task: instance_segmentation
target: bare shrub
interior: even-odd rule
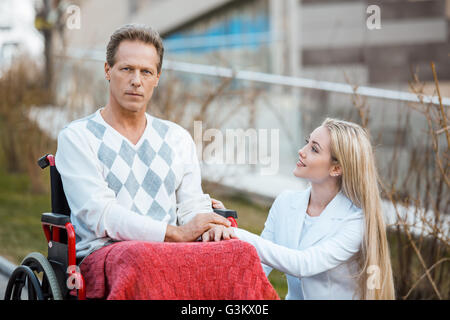
[[[42,150],[54,150],[55,146],[54,141],[41,131],[40,127],[28,118],[29,112],[31,106],[36,105],[41,105],[49,103],[51,99],[51,90],[42,88],[42,75],[36,65],[32,62],[23,57],[19,57],[12,65],[10,69],[3,73],[0,79],[0,145],[3,155],[5,169],[9,172],[24,172],[30,177],[32,192],[41,192],[45,191],[45,184],[42,179],[42,174],[35,161],[41,156]]]
[[[450,208],[449,175],[450,143],[448,118],[448,108],[440,104],[425,103],[422,98],[424,85],[414,73],[413,79],[409,84],[410,90],[418,96],[420,103],[408,103],[406,112],[399,113],[395,147],[392,152],[389,169],[381,174],[380,185],[386,204],[385,208],[395,214],[395,221],[389,225],[388,234],[391,250],[391,256],[397,297],[401,299],[450,299],[450,253],[449,249],[450,241],[448,233]],[[362,125],[370,132],[372,124],[368,116],[367,102],[356,94],[356,86],[353,103],[359,114]],[[421,115],[425,130],[412,124],[409,120],[413,112]],[[408,160],[399,157],[400,149],[405,143],[405,132],[411,137],[408,142]],[[441,100],[437,75],[432,62],[431,67],[433,71],[435,83],[435,95]],[[400,167],[407,168],[406,175],[398,174]]]

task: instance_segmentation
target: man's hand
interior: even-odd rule
[[[211,212],[212,213],[202,213],[198,214],[190,221],[186,224],[182,226],[172,226],[168,224],[164,241],[169,242],[185,242],[194,241],[203,234],[210,229],[217,226],[231,227],[231,222],[225,218],[215,213]]]
[[[202,241],[204,242],[213,241],[219,241],[223,239],[224,240],[237,239],[237,237],[234,232],[233,228],[229,227],[225,227],[221,225],[217,225],[212,228],[204,233],[203,233],[202,237]]]
[[[222,202],[218,200],[211,198],[212,204],[213,209],[226,209]]]

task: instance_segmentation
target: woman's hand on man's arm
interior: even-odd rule
[[[214,228],[221,227],[230,227],[231,222],[225,218],[215,213],[211,212],[212,213],[199,213],[191,220],[187,224],[180,226],[174,226],[168,225],[167,228],[164,241],[169,242],[185,242],[194,241],[205,233]]]
[[[226,227],[222,225],[217,225],[202,234],[202,242],[217,241],[224,240],[237,239],[237,235],[236,237],[233,227]],[[213,209],[226,209],[223,203],[217,199],[211,198],[212,205]]]
[[[226,240],[234,239],[238,239],[239,238],[235,235],[234,228],[230,227],[225,227],[221,225],[216,225],[202,235],[202,241],[204,242]]]

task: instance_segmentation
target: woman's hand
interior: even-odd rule
[[[211,229],[219,226],[223,226],[225,228],[231,226],[231,222],[227,219],[215,213],[211,212],[212,213],[201,213],[197,214],[194,218],[185,225],[177,226],[168,225],[166,231],[165,240],[163,241],[170,242],[182,242],[195,241],[199,237]]]
[[[236,236],[232,227],[227,227],[220,225],[215,225],[210,229],[204,233],[203,232],[202,239],[203,242],[216,241],[216,242],[222,240],[238,239],[238,237]]]
[[[235,239],[239,238],[236,236],[232,227],[226,227],[222,225],[216,225],[207,231],[203,233],[202,237],[202,241],[204,242],[215,241]],[[221,201],[211,198],[212,204],[213,209],[226,209],[224,205]]]
[[[212,204],[213,209],[226,209],[222,202],[218,200],[211,198]]]

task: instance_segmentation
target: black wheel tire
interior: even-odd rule
[[[32,252],[24,258],[21,264],[30,267],[34,271],[39,273],[43,272],[41,287],[45,296],[44,299],[59,300],[63,300],[63,298],[59,284],[55,273],[51,265],[47,259],[41,253],[37,252]]]
[[[28,294],[28,300],[62,300],[63,298],[57,278],[51,265],[45,257],[41,253],[33,252],[26,256],[22,263],[13,272],[8,282],[5,294],[5,300],[21,300],[23,287],[27,284]],[[39,280],[37,274],[42,273],[42,280]]]
[[[19,265],[13,272],[8,282],[5,294],[5,300],[22,300],[22,290],[27,283],[28,300],[44,300],[44,297],[39,280],[33,270],[29,266]]]

